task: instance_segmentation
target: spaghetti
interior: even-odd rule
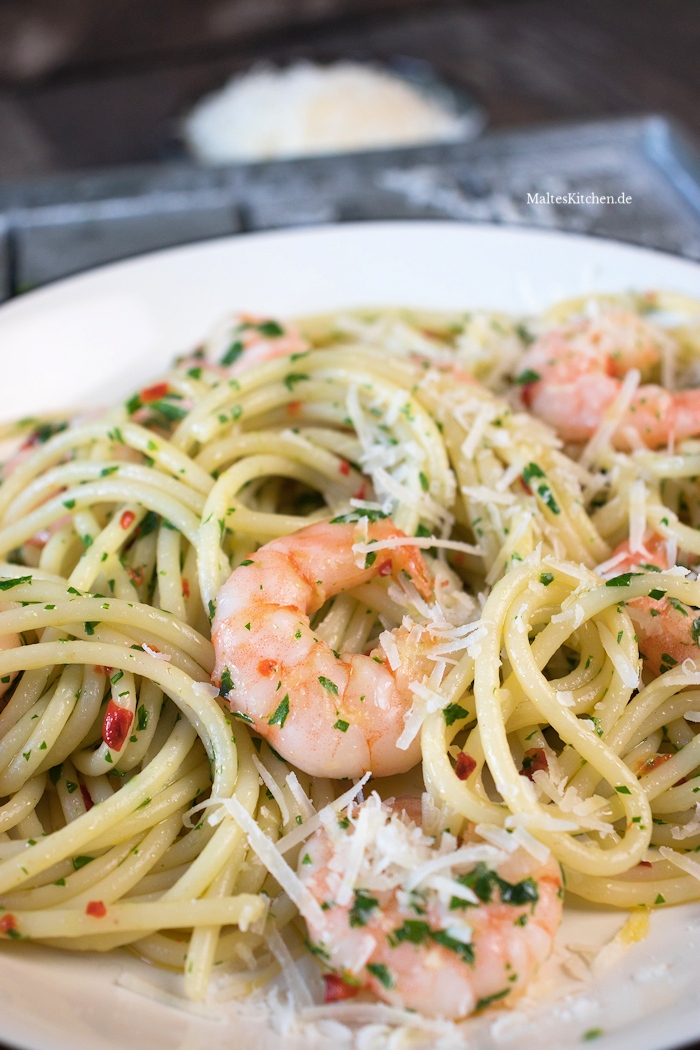
[[[0,906],[0,934],[9,939],[31,938],[61,948],[102,951],[126,945],[144,958],[182,971],[186,996],[203,1000],[212,980],[240,996],[292,967],[297,1002],[311,1004],[297,965],[304,928],[323,924],[323,910],[295,869],[305,842],[340,815],[357,831],[363,806],[352,807],[368,777],[353,788],[290,764],[235,699],[235,682],[223,679],[210,639],[222,586],[261,546],[332,518],[353,525],[352,557],[363,567],[407,549],[426,562],[435,591],[427,598],[404,575],[375,575],[323,602],[310,618],[314,641],[345,654],[376,652],[393,671],[413,630],[428,641],[412,681],[395,748],[423,756],[417,769],[370,784],[383,797],[424,792],[422,829],[434,828],[415,856],[430,884],[474,904],[458,873],[475,869],[458,842],[476,824],[495,867],[511,840],[542,864],[550,854],[564,867],[567,889],[590,900],[626,907],[670,905],[700,897],[700,811],[695,795],[700,791],[700,586],[694,568],[700,549],[700,422],[652,441],[633,423],[643,378],[657,383],[678,418],[684,389],[698,384],[700,305],[669,294],[602,298],[561,304],[543,317],[521,321],[501,315],[366,311],[301,320],[296,328],[265,319],[234,317],[162,380],[98,417],[27,420],[4,428],[3,437],[22,441],[5,466],[0,495]],[[548,420],[552,402],[573,396],[563,379],[529,365],[555,337],[598,368],[602,342],[641,325],[654,334],[656,353],[638,369],[624,367],[585,434]],[[453,839],[454,861],[430,861],[439,835]],[[394,531],[373,539],[367,524],[386,517]],[[584,409],[574,402],[557,405],[569,420]],[[468,957],[453,936],[432,940]],[[403,869],[391,886],[418,888]],[[591,383],[592,366],[569,386]],[[281,732],[287,712],[267,722]]]

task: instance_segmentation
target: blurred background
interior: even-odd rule
[[[101,261],[202,236],[302,222],[408,216],[528,222],[611,235],[700,257],[700,179],[695,142],[700,133],[700,12],[696,0],[130,0],[0,0],[0,258],[0,297]],[[403,61],[452,93],[452,103],[475,118],[461,143],[400,151],[363,161],[352,157],[266,164],[256,171],[208,169],[187,153],[182,122],[197,101],[261,62],[284,68],[302,59],[325,65],[343,59],[392,68]],[[526,205],[526,190],[631,192],[635,202],[626,209]]]
[[[673,115],[700,135],[700,12],[697,0],[468,0],[446,4],[435,0],[109,0],[0,0],[0,178],[11,179],[70,169],[160,160],[171,155],[177,120],[197,98],[262,58],[282,63],[301,57],[324,60],[341,57],[384,58],[398,54],[427,59],[438,74],[474,93],[487,109],[491,128],[508,128],[557,120],[655,111]]]

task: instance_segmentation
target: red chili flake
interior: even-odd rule
[[[672,756],[670,753],[657,755],[645,761],[642,767],[644,774],[651,771],[666,763]]]
[[[471,774],[477,766],[476,760],[468,754],[463,752],[459,752],[456,759],[455,773],[459,780],[465,781]]]
[[[189,581],[183,577],[182,582],[182,594],[184,598],[188,599],[190,596],[190,592]]]
[[[383,577],[391,574],[392,569],[392,565],[390,559],[380,565],[377,571],[379,576]]]
[[[136,587],[138,587],[142,585],[144,581],[143,567],[138,566],[135,568],[128,567],[127,571],[128,575]]]
[[[339,465],[339,473],[345,476],[349,475],[350,471],[350,466],[348,462],[342,459]]]
[[[361,500],[365,499],[367,492],[367,483],[364,481],[356,493],[355,493],[353,498]]]
[[[167,382],[161,382],[143,390],[140,393],[141,402],[146,403],[156,401],[168,394],[169,387]]]
[[[103,901],[91,901],[87,903],[85,910],[86,914],[97,918],[101,918],[105,916],[107,912],[107,909]]]
[[[102,734],[104,742],[112,749],[120,751],[128,735],[133,719],[133,713],[128,709],[120,707],[111,700],[108,704],[104,719]]]
[[[287,406],[287,414],[292,415],[298,414],[301,408],[302,402],[298,400],[296,401],[290,401]]]
[[[531,405],[533,397],[533,388],[536,383],[529,383],[524,385],[521,390],[521,398],[528,409]]]
[[[258,673],[264,677],[269,677],[276,671],[276,661],[272,659],[264,659],[259,662],[258,667]]]
[[[17,922],[15,916],[9,913],[0,918],[0,932],[4,934],[8,933],[11,930],[16,930],[17,926]]]
[[[123,512],[120,518],[120,524],[123,529],[129,529],[133,523],[135,519],[135,515],[132,511],[128,511],[128,510]]]
[[[90,810],[94,804],[92,799],[87,789],[84,784],[80,784],[81,794],[87,810]]]
[[[520,774],[533,781],[533,773],[541,770],[546,771],[548,767],[545,752],[543,748],[532,748],[525,752],[521,769]]]
[[[340,1001],[355,997],[361,990],[359,986],[351,985],[346,982],[337,974],[332,973],[323,975],[325,986],[325,991],[324,1002],[328,1003]]]
[[[652,863],[648,861],[640,861],[637,866],[652,867]]]
[[[95,672],[98,674],[107,674],[110,669],[104,666],[100,665],[94,665]]]

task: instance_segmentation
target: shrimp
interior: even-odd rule
[[[700,630],[700,618],[695,619],[692,610],[665,597],[655,598],[646,596],[633,599],[627,604],[627,610],[635,626],[645,669],[654,677],[689,658],[700,659],[697,637]],[[630,551],[629,540],[623,541],[616,549],[609,562],[615,566],[615,574],[654,568],[664,571],[670,567],[665,539],[656,533],[644,539],[644,551]]]
[[[541,864],[520,847],[508,854],[485,843],[472,830],[462,843],[444,833],[439,845],[419,827],[420,800],[380,801],[376,794],[340,820],[333,819],[316,832],[301,851],[298,874],[322,908],[322,919],[307,921],[312,950],[346,987],[330,985],[331,998],[347,997],[363,987],[391,1005],[455,1021],[496,1002],[513,1001],[521,995],[543,961],[550,955],[562,914],[563,885],[560,867],[551,855]],[[356,854],[358,840],[363,851],[361,861]],[[347,872],[357,872],[350,884]],[[425,877],[417,880],[422,864]]]
[[[389,519],[372,515],[372,521],[352,513],[330,522],[315,523],[293,534],[269,542],[243,562],[219,591],[212,633],[216,659],[213,680],[227,698],[234,715],[246,721],[283,756],[310,775],[325,777],[358,777],[370,770],[379,777],[406,771],[420,760],[418,741],[404,751],[395,746],[405,726],[404,717],[413,702],[408,683],[428,667],[404,626],[392,632],[402,656],[398,667],[392,669],[382,649],[366,654],[337,654],[326,643],[315,637],[308,618],[330,597],[369,581],[372,577],[406,572],[424,598],[432,594],[432,582],[422,555],[409,545],[369,552],[361,568],[351,547],[359,540],[370,542],[405,536]]]
[[[234,340],[224,357],[223,363],[230,366],[225,373],[232,377],[240,374],[252,366],[277,357],[303,353],[309,350],[310,345],[293,325],[242,313],[236,317],[238,323],[234,330]]]
[[[632,313],[617,310],[595,319],[586,319],[544,332],[533,344],[522,359],[520,381],[524,382],[522,399],[532,412],[553,427],[565,441],[584,441],[591,437],[609,407],[619,395],[624,377],[632,368],[648,375],[671,347],[670,339],[662,329]],[[615,447],[628,450],[641,443],[652,449],[664,446],[670,439],[681,440],[700,434],[700,388],[671,392],[656,384],[647,383],[638,387],[613,436]]]

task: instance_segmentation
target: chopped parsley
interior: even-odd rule
[[[468,718],[470,713],[457,703],[453,703],[443,709],[443,713],[447,727],[450,726],[456,721]]]
[[[283,728],[289,713],[290,708],[289,701],[289,694],[285,694],[283,699],[278,706],[273,714],[268,720],[268,724],[271,725],[279,724],[280,728]]]
[[[538,382],[541,378],[540,374],[534,370],[530,369],[527,369],[514,378],[514,382],[519,385],[526,385],[531,383]]]
[[[376,898],[372,897],[365,890],[359,889],[355,891],[355,898],[352,906],[349,912],[349,925],[354,928],[366,925],[369,916],[372,911],[380,905]],[[307,863],[306,858],[301,863]],[[309,857],[308,863],[312,863]]]
[[[387,989],[391,989],[394,985],[394,980],[387,966],[381,963],[368,963],[366,969]]]

